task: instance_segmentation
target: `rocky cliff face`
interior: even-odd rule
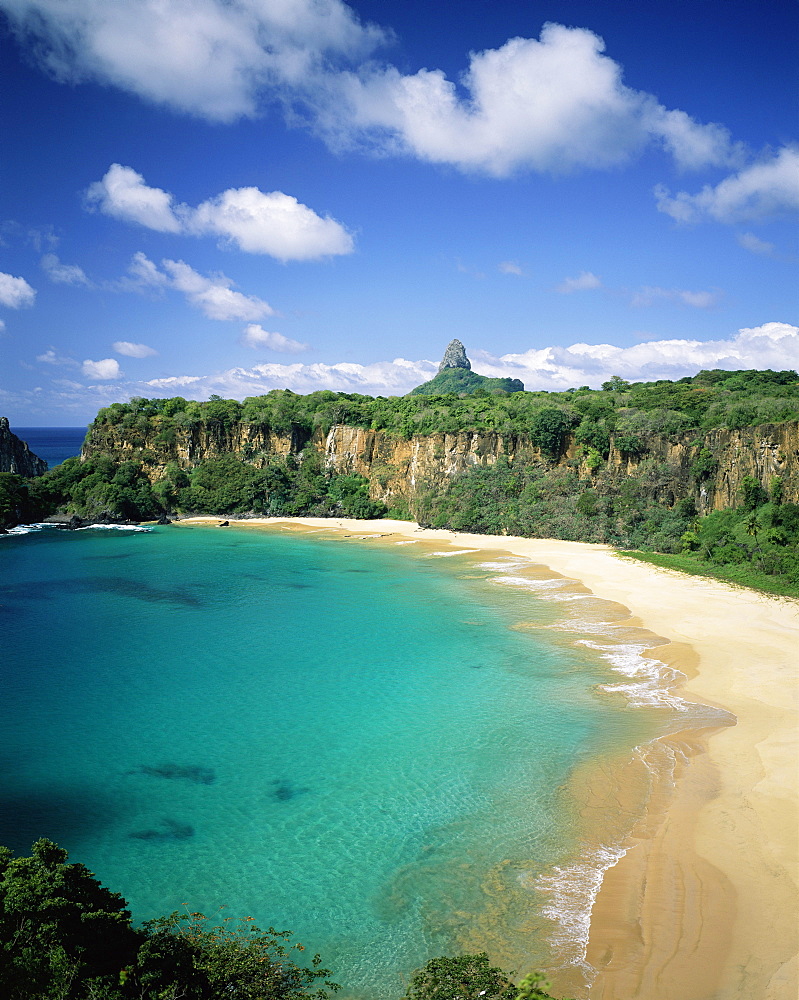
[[[389,436],[381,432],[346,426],[337,425],[330,430],[323,442],[325,467],[334,472],[357,472],[370,480],[372,498],[381,500],[390,506],[397,502],[411,502],[423,490],[432,486],[439,487],[473,467],[493,465],[502,456],[510,463],[543,463],[541,451],[526,438],[483,432],[466,432],[417,436],[407,440]]]
[[[439,373],[447,368],[459,368],[471,370],[471,364],[466,354],[464,344],[457,338],[450,341],[446,349],[443,357],[438,369]]]
[[[0,417],[0,472],[6,472],[15,473],[24,477],[30,477],[42,475],[48,468],[47,463],[31,452],[27,444],[10,431],[9,423],[7,417]]]
[[[608,462],[620,476],[636,471],[645,459],[653,459],[673,466],[676,482],[696,497],[698,510],[703,513],[735,506],[741,502],[740,487],[744,477],[751,477],[759,481],[764,488],[769,489],[775,477],[780,477],[783,487],[783,500],[799,504],[799,422],[786,422],[778,424],[768,424],[736,430],[716,427],[697,441],[697,435],[689,432],[674,440],[661,437],[650,437],[646,442],[647,452],[641,456],[632,457],[620,452],[612,444]],[[695,463],[705,449],[715,466],[701,477],[695,471]]]
[[[107,425],[90,427],[80,455],[83,460],[97,454],[106,453],[121,461],[130,460],[143,461],[152,481],[160,478],[167,463],[175,463],[179,468],[188,469],[205,460],[232,453],[260,468],[273,457],[301,453],[309,439],[309,434],[297,427],[286,433],[279,433],[250,424],[236,424],[229,426],[211,423],[196,425],[190,428],[178,428],[166,436],[160,434],[157,425],[143,429],[128,429]]]
[[[156,427],[143,431],[105,425],[91,429],[82,456],[105,452],[119,459],[142,460],[152,480],[160,478],[168,461],[185,469],[205,460],[233,452],[259,468],[276,456],[298,455],[307,448],[319,454],[329,472],[358,472],[369,479],[371,497],[392,505],[409,504],[428,486],[440,486],[474,466],[490,466],[502,458],[513,464],[551,465],[529,438],[484,432],[468,432],[399,438],[381,432],[341,424],[312,435],[298,428],[283,434],[240,423],[229,427],[211,424],[177,429],[169,436],[160,438]],[[668,502],[692,495],[701,514],[740,503],[740,485],[745,476],[752,476],[768,489],[776,475],[783,481],[783,500],[799,504],[799,423],[791,422],[737,430],[715,429],[700,439],[692,432],[673,439],[655,436],[646,440],[643,454],[631,456],[612,446],[606,467],[613,478],[621,480],[640,470],[643,462],[658,463],[665,469],[658,492]],[[559,464],[579,463],[574,442],[568,441]],[[697,471],[697,460],[701,454],[710,459],[703,475]]]

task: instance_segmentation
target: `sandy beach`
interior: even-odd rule
[[[406,521],[297,518],[241,521],[248,526],[289,524],[365,538],[437,541],[463,549],[500,549],[542,565],[629,609],[631,623],[670,640],[648,654],[663,659],[687,675],[680,693],[688,699],[721,708],[735,716],[736,724],[722,729],[674,734],[653,752],[669,754],[677,763],[674,788],[651,806],[630,841],[626,855],[607,872],[593,909],[587,959],[599,972],[589,996],[596,1000],[795,1000],[799,994],[799,619],[799,603],[663,570],[617,556],[608,546],[563,541],[489,536],[425,529]],[[219,523],[219,517],[181,521]]]

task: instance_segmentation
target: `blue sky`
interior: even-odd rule
[[[441,2],[405,0],[0,0],[0,412],[18,425],[85,424],[103,405],[135,395],[240,398],[287,386],[300,393],[322,388],[386,395],[403,394],[432,375],[449,339],[461,338],[477,372],[521,378],[530,390],[599,384],[614,373],[630,379],[678,378],[704,368],[799,367],[796,219],[799,202],[797,91],[798,7],[787,0],[704,2]]]

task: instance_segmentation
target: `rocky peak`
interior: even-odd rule
[[[47,463],[30,451],[26,442],[22,441],[10,431],[9,423],[7,417],[0,417],[0,472],[11,472],[27,477],[42,475],[47,469]]]
[[[448,345],[438,369],[439,373],[448,368],[459,368],[471,370],[471,364],[466,354],[464,346],[461,341],[457,339],[453,339]]]

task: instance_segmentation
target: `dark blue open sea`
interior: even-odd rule
[[[385,1000],[401,995],[407,974],[432,955],[485,949],[509,970],[544,966],[579,996],[589,972],[582,964],[589,907],[602,873],[617,857],[631,817],[587,816],[584,789],[659,733],[685,727],[686,706],[668,692],[663,666],[643,656],[647,642],[621,624],[620,611],[540,568],[506,554],[440,551],[429,543],[345,540],[296,530],[174,525],[139,529],[20,529],[0,539],[0,617],[3,699],[0,732],[0,842],[24,853],[40,835],[54,839],[128,900],[137,921],[180,908],[255,918],[259,925],[290,929],[333,970],[346,998]]]
[[[87,427],[11,427],[12,432],[18,437],[27,443],[31,451],[39,457],[47,461],[49,468],[59,465],[68,458],[80,456],[81,447],[87,431]]]

